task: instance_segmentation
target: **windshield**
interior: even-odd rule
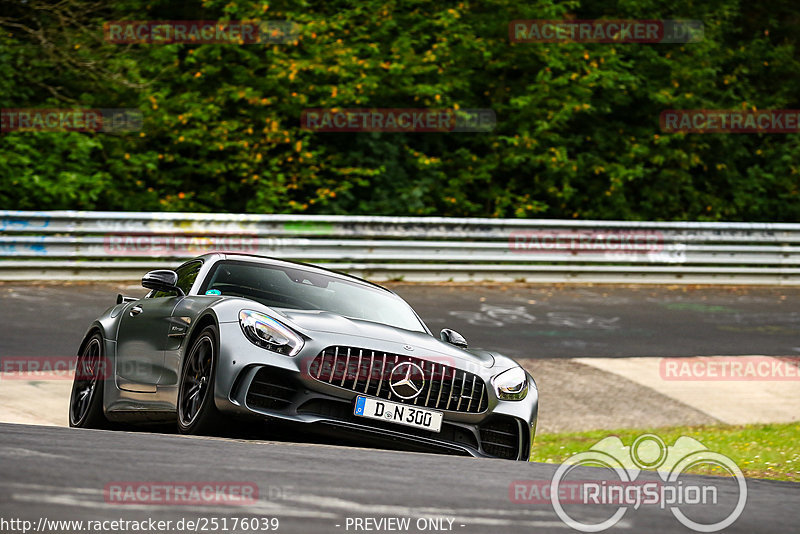
[[[217,263],[208,276],[201,289],[201,294],[216,294],[249,298],[271,307],[304,310],[319,310],[335,313],[346,317],[376,322],[412,331],[425,332],[423,325],[409,305],[397,296],[387,291],[321,273],[294,267],[229,260]]]

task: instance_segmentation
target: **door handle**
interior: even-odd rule
[[[131,308],[129,312],[129,315],[133,317],[134,316],[139,315],[143,310],[141,306],[137,305]]]

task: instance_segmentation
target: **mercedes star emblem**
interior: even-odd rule
[[[401,399],[408,400],[413,399],[421,393],[425,384],[424,371],[417,365],[410,362],[401,362],[394,367],[390,375],[389,385],[392,392]]]

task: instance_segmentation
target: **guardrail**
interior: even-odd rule
[[[596,221],[415,217],[342,216],[48,211],[0,211],[0,280],[134,280],[151,268],[175,266],[181,260],[215,250],[253,253],[319,264],[376,280],[443,281],[514,281],[537,282],[765,284],[800,284],[800,223],[724,223]]]

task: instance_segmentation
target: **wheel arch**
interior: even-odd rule
[[[99,427],[94,428],[107,428],[109,423],[106,417],[107,409],[109,402],[109,398],[114,392],[115,385],[112,371],[113,367],[110,363],[109,355],[112,351],[114,341],[107,338],[104,326],[99,320],[95,320],[87,329],[81,341],[75,356],[75,366],[76,376],[73,380],[73,389],[74,387],[74,381],[77,380],[78,365],[81,355],[86,349],[89,343],[95,336],[99,335],[100,339],[100,347],[101,353],[100,357],[104,360],[101,365],[103,371],[103,375],[99,380],[98,386],[101,397],[100,411],[102,420]],[[70,397],[70,426],[72,426],[72,398],[73,392]],[[98,394],[96,389],[95,394]]]
[[[85,333],[79,346],[77,354],[81,354],[89,340],[96,334],[100,334],[104,342],[107,338],[105,331],[101,323],[95,322],[89,327]]]
[[[215,326],[219,334],[219,322],[216,314],[209,310],[208,310],[197,319],[193,327],[187,336],[187,341],[185,345],[183,357],[186,353],[189,350],[196,339],[206,326]],[[217,343],[219,343],[220,339],[216,339]]]
[[[208,309],[199,316],[194,323],[191,329],[187,334],[185,343],[182,349],[178,382],[176,405],[176,413],[178,420],[178,424],[179,432],[185,433],[182,429],[180,418],[181,389],[187,360],[195,343],[208,326],[213,326],[216,331],[214,342],[216,346],[214,349],[215,354],[212,373],[212,377],[216,375],[216,367],[219,363],[218,356],[221,343],[220,334],[220,325],[217,315],[212,310]],[[216,393],[213,387],[206,394],[210,397],[211,409],[213,410],[213,414],[209,416],[215,421],[214,424],[219,424],[219,414],[216,410]],[[208,425],[208,420],[204,423],[200,423],[192,422],[190,426],[198,424]],[[208,401],[204,400],[202,405],[206,406]],[[195,433],[195,431],[189,431],[189,433]]]
[[[205,327],[210,325],[216,327],[218,335],[220,330],[218,316],[211,310],[207,310],[197,318],[187,335],[186,340],[181,349],[180,358],[179,381],[183,371],[183,366],[188,353],[196,340]],[[221,339],[216,339],[218,347]]]

